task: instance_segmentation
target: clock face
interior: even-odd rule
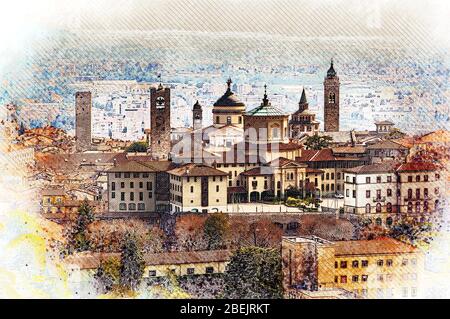
[[[164,98],[160,96],[161,97],[157,97],[156,100],[156,107],[159,108],[164,108],[165,106],[165,102]]]

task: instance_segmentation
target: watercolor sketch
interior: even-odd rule
[[[449,142],[450,48],[449,26],[450,6],[449,1],[389,0],[146,0],[33,1],[18,0],[1,2],[0,87],[0,298],[52,298],[323,299],[371,299],[450,298]]]

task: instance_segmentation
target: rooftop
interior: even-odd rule
[[[397,171],[401,172],[406,171],[433,171],[437,170],[437,166],[435,164],[427,162],[411,162],[402,164],[398,167]]]
[[[370,149],[395,149],[404,150],[408,149],[408,148],[396,142],[389,140],[384,140],[379,142],[368,146],[367,148]]]
[[[227,84],[228,87],[227,90],[222,97],[221,97],[215,102],[213,106],[245,106],[245,104],[239,100],[236,96],[231,90],[231,83],[232,83],[231,79],[228,79]]]
[[[369,240],[361,240],[339,241],[334,242],[335,252],[335,256],[359,255],[374,254],[391,254],[412,253],[416,251],[415,247],[411,245],[395,239],[387,237],[377,238],[379,239]]]
[[[190,164],[186,164],[180,167],[170,170],[169,173],[178,176],[191,177],[214,176],[227,176],[227,173],[221,171],[209,166],[201,164],[196,164],[192,163]]]
[[[356,167],[345,169],[344,172],[354,173],[361,174],[382,173],[385,173],[394,172],[400,164],[398,162],[391,160],[393,161],[387,161],[380,163],[369,165],[358,166]]]

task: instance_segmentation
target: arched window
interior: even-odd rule
[[[391,226],[393,224],[393,220],[392,217],[388,217],[386,220],[386,224],[389,226]]]
[[[134,203],[129,203],[128,206],[128,210],[132,211],[130,210],[136,210],[136,204]]]
[[[376,218],[376,224],[377,226],[381,226],[382,224],[382,219],[380,218]]]
[[[231,124],[231,117],[229,116],[227,116],[227,124]]]
[[[365,208],[366,213],[370,213],[371,211],[371,206],[368,202],[368,204],[366,204],[366,210]]]
[[[418,202],[420,201],[416,202],[415,209],[416,213],[420,213],[420,202]]]
[[[145,210],[145,203],[138,203],[138,210],[142,211]]]
[[[126,204],[124,203],[120,203],[119,206],[119,210],[126,210]]]
[[[329,102],[330,104],[334,104],[335,102],[335,94],[334,92],[330,92],[329,95]]]
[[[389,201],[386,205],[386,209],[388,213],[391,213],[392,211],[392,205]]]
[[[428,201],[424,201],[423,207],[423,211],[426,212],[428,212]]]
[[[379,213],[381,212],[381,203],[377,203],[376,206],[376,212]]]
[[[408,202],[407,207],[407,211],[408,213],[412,213],[412,209],[413,205],[412,202]]]

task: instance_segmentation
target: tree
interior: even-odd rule
[[[229,219],[228,215],[221,213],[213,213],[208,216],[204,224],[204,233],[206,241],[207,241],[208,249],[220,249],[226,247],[226,240],[228,236],[229,230]]]
[[[386,135],[386,139],[398,139],[402,138],[406,136],[406,133],[401,132],[398,128],[394,128]]]
[[[130,145],[127,149],[127,152],[147,152],[148,147],[148,143],[146,142],[134,142],[134,143]]]
[[[282,298],[283,291],[282,286],[281,256],[279,250],[256,247],[247,247],[237,250],[231,258],[224,275],[224,298],[246,298],[267,299]]]
[[[269,218],[263,218],[250,224],[248,230],[250,245],[255,246],[266,248],[273,247],[277,247],[280,245],[283,232],[281,228],[275,225]]]
[[[329,147],[329,146],[333,139],[329,136],[323,135],[325,136],[320,136],[316,134],[307,138],[304,144],[308,150],[320,150]]]
[[[120,275],[120,284],[123,288],[134,291],[137,289],[142,279],[145,267],[145,263],[142,252],[139,248],[137,242],[136,237],[132,233],[128,233],[125,237],[125,240],[123,244],[120,258],[121,262]]]
[[[98,288],[101,293],[107,293],[112,291],[115,289],[119,288],[120,280],[120,271],[121,267],[120,258],[116,257],[111,257],[104,260],[102,260],[94,276],[97,282]]]
[[[179,217],[177,219],[175,227],[175,235],[177,239],[177,248],[183,250],[189,251],[198,250],[205,250],[207,247],[207,245],[204,234],[204,225],[206,218],[205,216],[196,214],[187,214]]]
[[[433,226],[429,223],[410,223],[406,221],[401,221],[400,223],[393,225],[390,231],[389,235],[394,238],[411,244],[416,246],[425,245],[429,245],[433,239]]]
[[[69,240],[69,250],[81,251],[85,251],[90,249],[90,243],[87,237],[86,231],[89,224],[93,222],[95,218],[93,212],[92,207],[88,205],[87,200],[84,200],[78,210],[78,214],[76,218],[75,225],[72,227]]]

